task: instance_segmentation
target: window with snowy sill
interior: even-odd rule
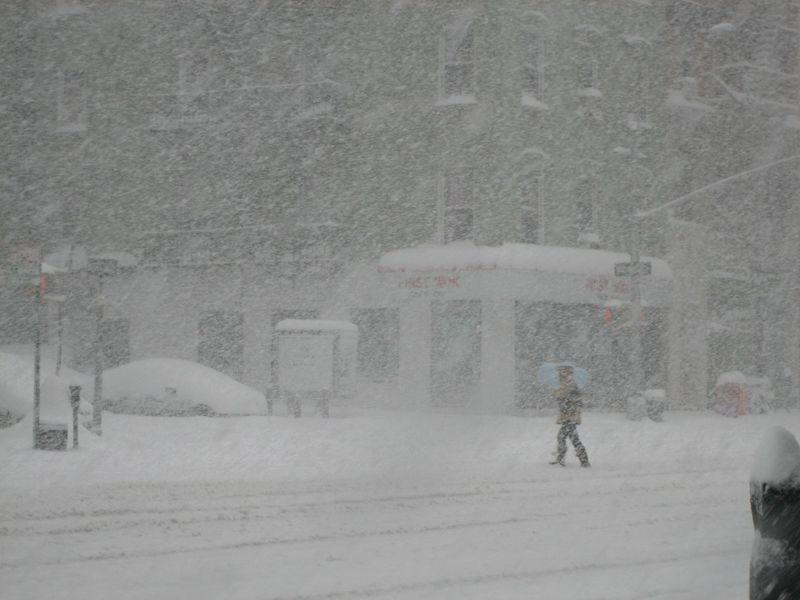
[[[440,44],[439,97],[436,104],[440,106],[472,104],[476,103],[475,90],[475,56],[474,33],[471,23],[467,21],[463,23],[459,22],[453,25],[444,28]]]

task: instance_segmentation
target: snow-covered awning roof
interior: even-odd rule
[[[455,242],[444,246],[425,244],[412,248],[399,249],[385,254],[379,261],[378,268],[379,272],[481,271],[502,270],[517,270],[575,274],[614,276],[614,264],[630,262],[630,254],[592,249],[550,246],[516,243],[508,243],[498,247],[477,246],[470,242]],[[671,280],[672,274],[668,263],[662,259],[642,257],[641,261],[652,263],[652,277]]]
[[[275,327],[275,331],[323,331],[338,332],[345,331],[355,333],[359,332],[357,326],[352,323],[344,321],[309,319],[286,319],[277,323]]]

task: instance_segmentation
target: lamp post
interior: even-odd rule
[[[34,344],[34,373],[33,408],[33,447],[39,449],[40,410],[41,386],[40,382],[41,370],[41,353],[42,303],[43,293],[42,286],[44,279],[42,268],[43,255],[40,250],[38,260],[38,278],[35,290],[35,321]]]
[[[630,295],[631,313],[628,325],[631,330],[631,347],[630,352],[631,374],[631,383],[634,393],[640,393],[643,381],[643,365],[641,331],[641,319],[642,303],[641,290],[642,276],[649,273],[650,264],[641,262],[641,223],[636,211],[632,210],[628,213],[627,222],[627,243],[630,260],[628,264],[615,265],[615,275],[628,275],[630,282]],[[650,198],[656,183],[655,175],[650,169],[636,163],[625,165],[625,169],[635,169],[645,174],[645,179],[641,180],[636,176],[634,191],[643,196],[645,200]],[[639,181],[648,181],[650,185],[638,185]],[[642,190],[648,188],[646,192]]]
[[[104,358],[103,338],[102,333],[102,324],[104,313],[103,284],[103,278],[116,274],[117,260],[108,258],[94,258],[89,260],[88,269],[97,279],[95,301],[95,334],[93,346],[94,370],[94,388],[92,416],[92,431],[98,435],[102,435],[102,404],[103,400],[102,391],[102,377]]]

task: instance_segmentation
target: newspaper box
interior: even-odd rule
[[[278,343],[278,382],[281,396],[286,402],[288,415],[301,416],[303,399],[315,400],[322,416],[329,417],[331,398],[347,398],[355,396],[355,375],[358,328],[350,322],[319,320],[285,320],[278,323],[275,331]]]

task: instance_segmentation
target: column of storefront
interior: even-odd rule
[[[480,394],[482,409],[497,412],[507,410],[514,405],[515,368],[514,303],[512,299],[498,298],[484,301],[482,309],[481,346],[481,377]]]
[[[400,392],[409,404],[406,408],[427,408],[430,404],[430,376],[431,328],[430,298],[415,298],[407,300],[400,309],[400,335],[399,352],[400,358],[399,379],[402,383]]]

